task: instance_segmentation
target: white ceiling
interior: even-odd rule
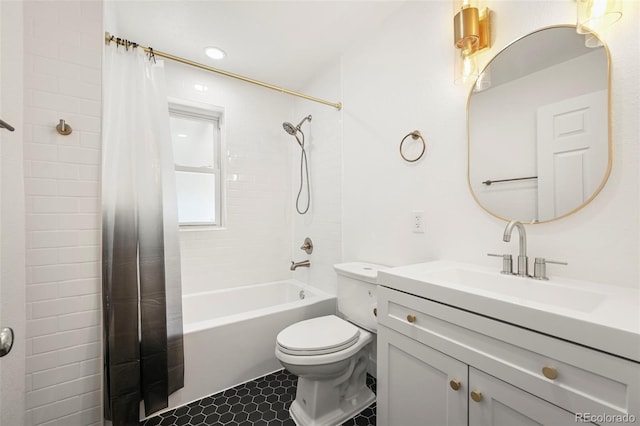
[[[403,4],[405,0],[377,1],[352,0],[334,1],[313,1],[301,0],[279,1],[232,1],[210,0],[206,1],[186,0],[156,1],[140,0],[106,0],[105,5],[105,29],[114,35],[161,51],[294,90],[301,90],[314,76],[323,71],[351,46],[364,38]],[[227,52],[227,57],[219,62],[204,56],[203,48],[211,45],[220,47]]]

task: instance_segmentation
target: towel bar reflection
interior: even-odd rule
[[[62,119],[60,119],[59,123],[56,127],[57,132],[62,135],[68,135],[72,133],[72,128]]]
[[[529,177],[513,178],[508,179],[494,180],[487,180],[482,182],[482,184],[489,186],[493,184],[493,183],[497,183],[514,181],[529,180],[536,179],[539,177],[537,176],[533,176]]]
[[[0,128],[4,128],[12,132],[16,129],[15,128],[3,120],[0,119]]]

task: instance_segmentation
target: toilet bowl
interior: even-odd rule
[[[337,425],[354,416],[375,401],[375,395],[366,385],[367,370],[371,362],[372,348],[375,344],[375,333],[377,329],[375,314],[375,283],[377,272],[382,266],[358,262],[335,265],[338,276],[338,311],[343,318],[333,315],[314,318],[293,324],[281,331],[277,336],[275,354],[283,366],[298,377],[296,396],[289,410],[291,417],[298,426],[328,426]]]

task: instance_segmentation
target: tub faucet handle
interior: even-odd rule
[[[304,244],[299,248],[304,251],[308,254],[311,254],[313,251],[313,245],[312,240],[308,237],[306,237],[304,241]]]

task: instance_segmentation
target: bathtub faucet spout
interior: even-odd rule
[[[310,267],[310,261],[308,260],[303,260],[305,261],[297,262],[293,262],[292,260],[290,270],[293,271],[294,271],[299,267]]]

